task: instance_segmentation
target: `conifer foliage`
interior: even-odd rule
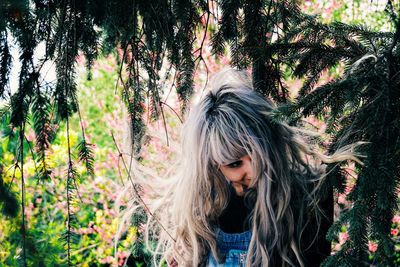
[[[339,220],[332,226],[328,234],[328,239],[335,241],[342,225],[348,226],[349,241],[344,244],[340,251],[325,261],[326,266],[358,266],[368,263],[368,240],[375,240],[379,246],[372,264],[387,266],[394,266],[394,243],[390,235],[392,221],[395,211],[398,211],[398,191],[400,179],[400,158],[398,154],[400,147],[400,38],[400,16],[389,1],[386,10],[392,20],[394,32],[373,32],[361,26],[351,26],[337,22],[330,25],[322,25],[305,16],[298,24],[305,30],[289,32],[287,42],[275,44],[278,50],[282,44],[289,51],[287,59],[294,65],[294,75],[307,78],[296,101],[284,107],[294,119],[311,115],[327,117],[327,131],[334,137],[329,149],[333,151],[345,145],[361,142],[366,142],[360,149],[363,165],[357,165],[358,175],[356,183],[349,193],[348,198],[353,204],[351,208],[341,213]],[[345,62],[345,71],[342,76],[317,88],[313,87],[322,71],[334,66],[340,62]],[[346,186],[346,173],[338,166],[329,166],[330,174],[330,181],[336,190],[343,193]]]
[[[333,138],[329,150],[334,151],[344,145],[361,141],[365,142],[360,151],[365,157],[362,165],[357,166],[359,174],[356,184],[348,197],[353,203],[352,207],[342,213],[339,219],[331,228],[328,239],[335,240],[341,225],[348,225],[350,238],[339,251],[324,262],[326,266],[356,266],[368,262],[367,243],[372,239],[378,242],[375,264],[393,265],[394,244],[390,237],[390,224],[397,206],[397,194],[400,178],[400,29],[399,5],[388,1],[387,12],[393,23],[394,32],[374,32],[362,26],[347,25],[342,23],[323,24],[315,17],[304,14],[299,10],[298,1],[224,0],[185,1],[181,0],[109,0],[86,1],[72,0],[2,0],[0,6],[0,98],[8,102],[0,111],[2,123],[8,126],[7,136],[19,139],[19,147],[15,153],[15,168],[23,169],[25,136],[25,125],[31,116],[36,137],[35,159],[37,163],[37,178],[43,180],[50,179],[51,168],[47,161],[47,149],[57,133],[56,125],[60,120],[66,123],[68,132],[70,116],[79,111],[75,78],[75,64],[79,53],[84,53],[88,70],[100,52],[110,53],[115,51],[119,61],[118,82],[123,87],[122,98],[127,107],[131,124],[132,154],[138,154],[145,125],[143,118],[145,102],[149,103],[153,118],[157,119],[164,113],[160,96],[164,93],[159,74],[168,65],[174,70],[176,91],[180,97],[182,112],[186,111],[186,104],[193,91],[193,79],[196,63],[201,57],[203,43],[197,51],[194,45],[198,30],[207,30],[211,19],[217,28],[212,35],[212,50],[217,56],[229,49],[231,53],[231,64],[239,69],[251,68],[255,89],[282,104],[281,112],[293,123],[310,114],[327,118],[328,132]],[[73,228],[77,226],[72,207],[77,204],[77,176],[72,148],[68,144],[68,159],[66,175],[66,194],[68,198],[65,239],[68,265],[75,237]],[[22,264],[27,265],[26,245],[35,241],[30,240],[24,224],[24,177],[22,172],[20,201],[0,175],[0,202],[2,214],[17,217],[20,204],[22,216]],[[79,142],[77,159],[85,163],[89,174],[93,174],[93,146],[85,140],[85,132],[82,126],[83,141]],[[291,101],[283,72],[288,70],[294,76],[305,80],[297,98]],[[347,68],[342,76],[321,86],[316,87],[323,71],[338,65],[343,62]],[[345,174],[339,166],[329,166],[331,185],[340,192],[345,189]],[[11,92],[9,84],[11,66],[17,60],[21,62],[17,92]],[[46,62],[54,62],[57,75],[56,83],[45,82],[42,69]],[[35,49],[44,43],[45,53],[42,58],[35,58]],[[10,47],[16,44],[20,52],[18,59],[11,57]]]

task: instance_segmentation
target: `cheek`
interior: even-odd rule
[[[226,179],[232,182],[236,182],[240,180],[241,178],[239,173],[238,170],[235,169],[221,168],[221,171],[223,175],[224,175]]]

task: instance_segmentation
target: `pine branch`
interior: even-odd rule
[[[86,142],[86,140],[84,138],[78,143],[77,147],[78,151],[79,161],[84,162],[88,175],[94,176],[94,158],[93,145]]]
[[[239,16],[239,10],[243,5],[238,1],[227,0],[221,2],[220,7],[222,11],[222,16],[218,23],[219,25],[219,29],[214,35],[211,42],[212,48],[212,53],[215,55],[222,55],[224,51],[225,46],[225,42],[232,42],[237,41],[238,35],[238,27],[239,29],[238,22],[239,24],[241,19]],[[239,62],[234,60],[233,60],[233,62]]]
[[[55,130],[52,126],[50,117],[51,111],[50,99],[38,89],[34,97],[32,103],[32,114],[33,126],[36,136],[36,146],[38,155],[39,169],[38,167],[39,179],[43,181],[50,179],[51,171],[47,162],[46,152],[49,147],[51,142],[55,135]]]
[[[85,129],[83,126],[82,117],[79,107],[79,105],[80,104],[76,103],[79,120],[81,128],[82,136],[82,141],[77,145],[79,161],[84,162],[88,175],[93,176],[94,176],[94,156],[93,145],[89,143],[88,144],[86,140]]]
[[[69,120],[68,117],[66,121],[67,137],[67,153],[68,159],[66,183],[66,195],[67,207],[66,228],[65,232],[64,237],[66,241],[66,246],[67,262],[68,266],[73,266],[72,261],[72,255],[73,244],[77,244],[79,236],[75,232],[74,230],[77,229],[77,220],[74,214],[74,209],[76,206],[76,195],[78,191],[77,184],[77,173],[74,167],[72,159],[72,153],[70,140],[69,125]]]
[[[359,151],[365,155],[364,166],[359,166],[359,174],[354,188],[346,198],[354,203],[351,209],[344,211],[338,221],[332,227],[328,236],[333,241],[342,225],[348,225],[349,239],[336,254],[325,261],[324,266],[360,265],[368,262],[367,243],[371,238],[378,243],[375,261],[389,266],[393,264],[393,240],[389,239],[391,222],[396,206],[397,193],[395,192],[400,180],[397,162],[395,155],[399,148],[397,142],[393,142],[400,133],[393,124],[400,112],[398,107],[399,95],[398,90],[400,82],[396,79],[388,79],[388,73],[396,73],[400,68],[397,54],[388,53],[396,35],[392,33],[372,32],[362,26],[353,26],[337,23],[326,25],[316,23],[312,17],[307,17],[300,23],[304,31],[297,30],[291,31],[287,37],[295,42],[290,44],[280,43],[272,44],[271,48],[278,53],[279,49],[289,49],[289,56],[283,61],[297,65],[294,74],[307,78],[297,102],[287,109],[293,118],[299,118],[299,113],[304,116],[325,114],[329,117],[327,130],[333,137],[329,150],[334,151],[345,145],[363,141],[370,142]],[[341,60],[347,65],[343,76],[317,88],[313,88],[319,78],[321,71],[332,66]],[[330,172],[329,179],[333,181],[338,191],[343,190],[345,175],[337,168]]]
[[[7,97],[6,94],[10,95],[10,94],[9,90],[7,90],[9,78],[9,76],[11,68],[11,63],[12,59],[7,40],[7,30],[2,30],[0,27],[0,98],[4,99]]]
[[[26,237],[27,239],[26,232],[26,227],[25,206],[25,189],[24,168],[24,143],[25,127],[25,123],[23,123],[19,128],[19,159],[20,163],[21,181],[21,203],[22,223],[21,227],[22,241],[22,255],[23,267],[27,267],[27,256]]]
[[[67,262],[68,266],[72,266],[72,260],[71,255],[73,247],[73,244],[77,242],[77,236],[73,231],[77,224],[77,221],[74,215],[73,207],[76,205],[75,194],[78,190],[77,185],[77,173],[73,166],[70,136],[69,116],[77,110],[77,105],[76,88],[74,76],[74,69],[73,65],[78,52],[76,29],[79,23],[80,13],[75,1],[67,1],[62,11],[62,16],[68,23],[61,25],[61,29],[65,27],[65,35],[61,36],[58,50],[59,54],[56,67],[59,77],[56,89],[62,97],[58,99],[58,114],[60,118],[66,120],[67,140],[67,155],[68,159],[67,168],[68,166],[66,181],[67,216],[66,221],[66,230],[65,234],[66,244]]]

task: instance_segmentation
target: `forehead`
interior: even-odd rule
[[[223,129],[217,125],[214,125],[209,132],[208,147],[209,155],[209,159],[213,164],[219,165],[231,162],[238,159],[244,155],[249,154],[250,150],[250,146],[246,136],[238,130],[230,129],[230,127]]]

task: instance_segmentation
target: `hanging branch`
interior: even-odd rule
[[[83,125],[81,113],[79,108],[79,104],[77,102],[76,107],[77,105],[77,111],[81,128],[82,137],[82,141],[77,145],[79,160],[79,161],[84,163],[86,168],[87,174],[91,176],[95,175],[94,174],[94,158],[93,145],[87,142],[86,140],[85,129]]]
[[[75,197],[74,191],[77,190],[76,183],[76,178],[77,176],[76,171],[74,168],[71,155],[72,155],[71,149],[69,127],[69,120],[67,117],[66,123],[67,123],[66,127],[67,131],[67,140],[68,158],[66,187],[67,209],[66,229],[67,251],[67,262],[68,266],[73,266],[71,257],[72,251],[72,243],[79,237],[73,231],[76,225],[76,219],[74,213],[72,209],[75,205]]]
[[[35,132],[36,138],[36,151],[38,155],[37,161],[39,162],[39,166],[37,171],[39,175],[38,176],[41,181],[49,180],[50,178],[51,171],[47,163],[47,158],[46,154],[51,142],[55,135],[55,130],[51,124],[50,114],[51,112],[50,99],[43,95],[40,91],[40,86],[38,85],[36,94],[33,99],[32,106],[32,113],[33,127]]]
[[[148,214],[149,215],[153,218],[166,234],[175,242],[176,242],[176,240],[166,229],[160,221],[152,212],[146,203],[141,196],[140,189],[140,185],[139,185],[133,181],[131,174],[131,170],[127,165],[119,148],[115,139],[113,132],[111,132],[111,135],[115,146],[119,154],[119,156],[122,160],[124,167],[125,171],[126,171],[129,182],[130,182],[135,195],[135,196],[141,204],[145,209]]]
[[[74,73],[74,67],[75,59],[78,54],[78,49],[77,42],[82,36],[81,30],[78,35],[77,29],[82,22],[81,20],[83,15],[79,9],[75,1],[73,0],[63,2],[61,7],[60,22],[60,34],[57,47],[56,69],[59,76],[56,87],[56,94],[57,114],[58,118],[66,121],[67,147],[67,160],[66,195],[67,208],[66,223],[66,230],[64,236],[66,243],[67,265],[73,266],[72,255],[72,251],[73,245],[78,241],[78,236],[74,231],[77,226],[77,221],[75,217],[73,209],[76,205],[76,194],[79,194],[77,184],[77,175],[72,158],[72,151],[70,137],[70,121],[69,117],[78,110],[76,91],[76,87]]]
[[[172,112],[173,110],[173,112],[182,124],[183,122],[183,120],[180,116],[171,106],[166,103],[162,101],[160,101],[160,105],[164,105],[168,107]]]
[[[9,33],[8,32],[6,28],[2,30],[0,26],[0,81],[0,99],[6,99],[7,95],[6,94],[10,95],[10,93],[7,89],[11,67],[12,57],[9,48],[7,37]],[[2,12],[0,12],[0,17],[3,17]]]
[[[23,267],[27,267],[27,263],[26,242],[26,228],[25,207],[25,189],[24,168],[24,144],[23,146],[24,140],[25,125],[23,122],[20,126],[19,137],[20,146],[19,147],[19,156],[18,160],[20,161],[21,185],[21,201],[22,223],[21,227],[22,241],[22,257]]]

